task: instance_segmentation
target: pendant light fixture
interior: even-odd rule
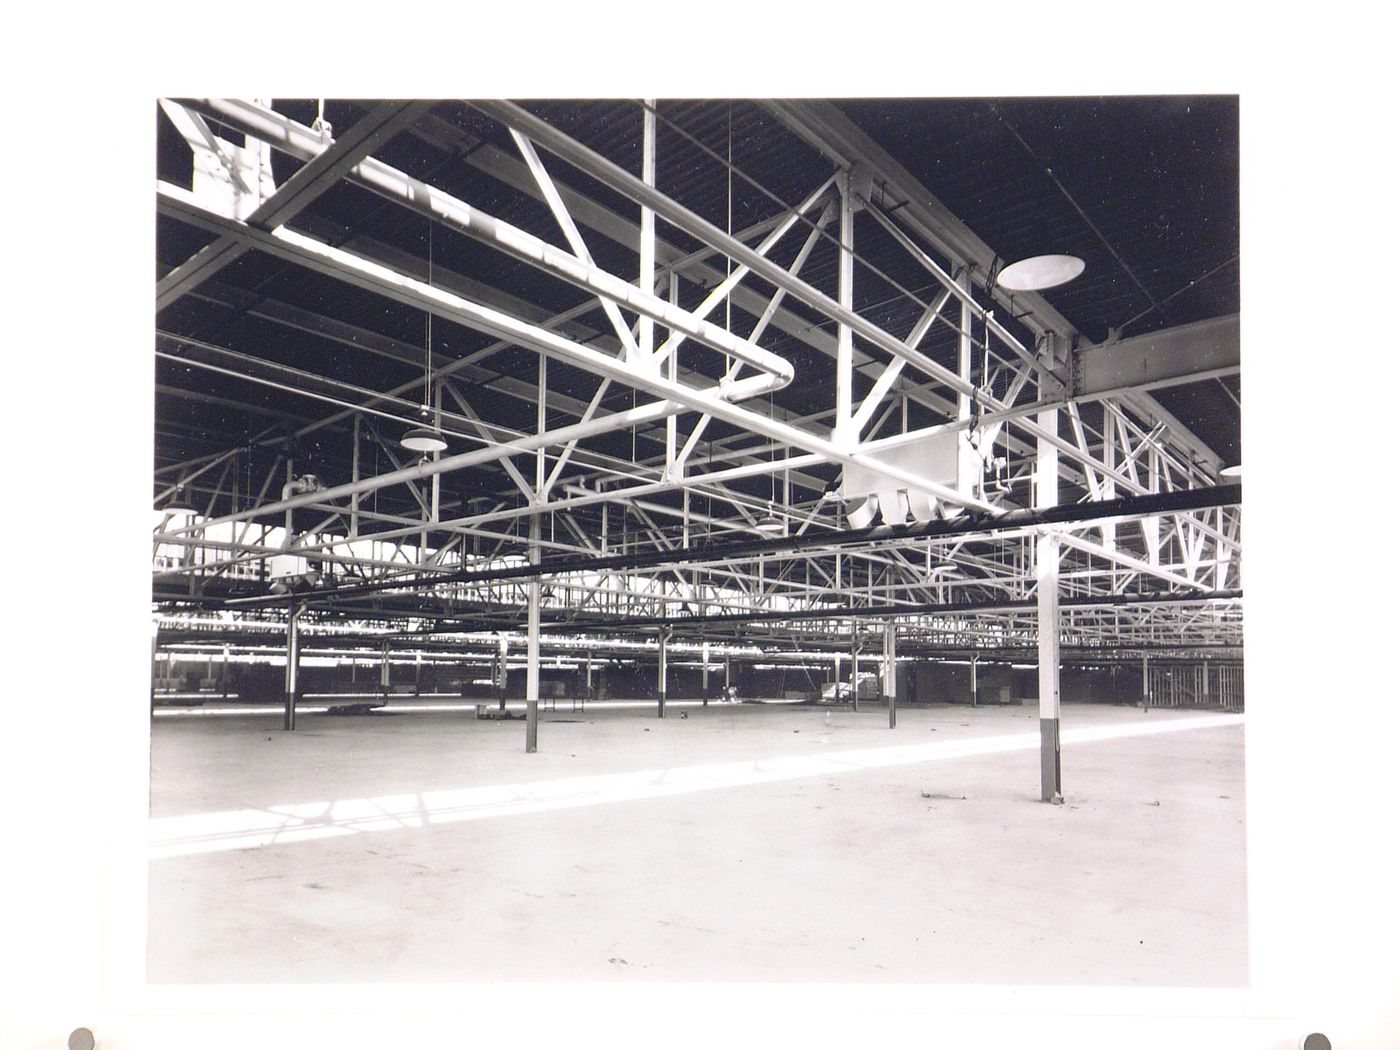
[[[409,429],[401,438],[401,445],[410,450],[422,453],[440,452],[447,448],[447,443],[441,431],[428,426],[420,426]]]
[[[167,513],[192,515],[194,511],[193,505],[186,493],[185,484],[178,484],[174,493],[169,499],[163,508]]]
[[[786,521],[776,513],[776,482],[775,478],[776,460],[776,442],[770,452],[770,496],[764,516],[759,519],[755,526],[758,531],[766,535],[772,536],[786,533]],[[773,394],[769,391],[769,418],[776,418]],[[785,501],[787,499],[785,487]]]
[[[446,450],[447,442],[443,434],[432,422],[432,392],[431,388],[432,366],[432,312],[427,310],[426,323],[423,402],[420,406],[421,424],[410,429],[402,436],[400,443],[405,448],[425,455]],[[432,287],[433,269],[433,226],[430,218],[428,236],[428,286]]]
[[[766,514],[756,523],[757,530],[765,534],[773,535],[781,534],[786,531],[784,521],[776,514],[774,504],[769,502]]]
[[[1009,291],[1040,291],[1056,287],[1073,280],[1084,270],[1085,262],[1076,256],[1058,254],[1031,257],[1020,260],[1005,267],[996,275],[996,284]]]

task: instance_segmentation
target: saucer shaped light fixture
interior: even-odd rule
[[[1224,467],[1220,472],[1222,477],[1233,478],[1238,478],[1242,477],[1242,464],[1236,464]]]
[[[441,431],[420,425],[409,430],[401,437],[401,445],[405,448],[416,452],[427,453],[444,451],[447,447],[447,443]]]
[[[169,499],[164,508],[168,512],[190,514],[194,512],[193,504],[186,494],[185,485],[179,484],[173,496]]]
[[[1051,254],[1026,258],[1006,266],[997,275],[996,284],[1009,291],[1039,291],[1053,288],[1071,281],[1083,271],[1085,264],[1082,259],[1071,255]]]
[[[755,523],[757,530],[768,535],[782,534],[785,530],[784,522],[775,512],[774,506],[770,502],[766,514]]]

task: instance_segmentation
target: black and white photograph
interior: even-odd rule
[[[148,979],[154,982],[575,981],[888,981],[1232,987],[1247,984],[1239,314],[1238,99],[1191,96],[1010,99],[487,101],[160,99]]]
[[[21,723],[9,736],[50,774],[53,814],[92,806],[92,831],[25,812],[52,852],[14,899],[22,912],[43,888],[98,939],[86,952],[52,926],[29,953],[35,975],[72,971],[29,1004],[15,1050],[263,1045],[746,1046],[1105,1045],[1287,1048],[1384,1047],[1383,952],[1395,908],[1349,918],[1339,845],[1357,849],[1355,904],[1386,877],[1385,819],[1369,814],[1361,756],[1382,749],[1384,678],[1333,640],[1385,635],[1359,591],[1382,582],[1374,530],[1368,581],[1352,521],[1390,506],[1353,405],[1385,383],[1365,370],[1369,323],[1310,274],[1329,254],[1304,209],[1260,208],[1258,139],[1280,119],[1229,78],[1176,76],[1163,88],[987,89],[746,91],[712,79],[704,92],[519,90],[520,78],[464,80],[466,98],[370,81],[180,77],[140,102],[133,171],[74,207],[132,194],[141,235],[113,245],[133,260],[116,293],[137,324],[90,338],[122,426],[96,429],[60,399],[28,439],[78,442],[84,464],[57,454],[47,487],[64,519],[78,495],[113,509],[111,543],[66,543],[62,612],[33,618],[89,627],[42,660],[41,686],[72,696],[61,721],[95,750],[45,753]],[[1296,261],[1255,237],[1282,222],[1299,237]],[[96,305],[48,313],[53,330],[100,322]],[[1369,976],[1328,986],[1316,976],[1342,964]],[[41,391],[65,382],[54,356],[36,373]],[[1379,270],[1347,257],[1363,293]]]

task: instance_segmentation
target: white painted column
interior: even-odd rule
[[[1102,480],[1102,498],[1107,501],[1117,498],[1116,482],[1111,478],[1117,467],[1117,444],[1115,438],[1115,429],[1112,417],[1105,408],[1103,459],[1108,470]],[[1116,523],[1106,522],[1101,529],[1103,544],[1106,549],[1113,551],[1117,549]]]
[[[352,445],[352,482],[357,483],[361,480],[360,465],[361,425],[361,414],[357,412],[353,418]],[[359,537],[359,510],[360,494],[357,490],[351,494],[350,539]]]
[[[851,446],[857,437],[851,432],[853,353],[852,330],[848,325],[838,323],[837,334],[836,378],[836,402],[832,440],[843,447]],[[853,255],[854,202],[851,190],[849,172],[840,172],[837,179],[841,202],[838,268],[838,302],[844,309],[851,309],[854,300],[853,291],[854,270]]]
[[[289,611],[287,634],[286,663],[284,689],[284,730],[291,731],[295,729],[296,706],[298,689],[299,651],[299,628],[300,620],[305,606],[299,602],[292,605]]]
[[[655,292],[655,212],[651,209],[642,205],[640,217],[639,258],[639,287],[647,296]],[[648,186],[655,186],[656,142],[656,99],[646,99],[643,114],[642,155],[642,182]],[[650,317],[640,316],[638,327],[638,345],[642,361],[649,359],[653,351],[654,337],[654,322]],[[674,422],[668,419],[668,432],[674,436]]]
[[[503,636],[499,638],[497,660],[495,668],[495,688],[497,692],[499,710],[504,711],[506,707],[506,697],[508,685],[508,662],[509,642],[507,638]]]
[[[708,641],[702,641],[702,706],[708,706],[709,678],[709,659],[710,653]]]
[[[895,728],[896,722],[897,677],[896,670],[896,630],[894,620],[886,622],[884,633],[884,688],[887,699],[890,729]]]
[[[536,753],[537,747],[540,649],[539,644],[540,578],[532,575],[527,586],[527,665],[525,698],[526,704],[526,753]],[[531,565],[538,565],[540,561],[541,508],[547,475],[546,452],[543,446],[535,451],[535,479],[532,497],[536,510],[530,517],[528,560]],[[547,357],[541,353],[538,362],[536,420],[537,433],[544,433],[547,423]]]
[[[534,753],[537,749],[537,738],[539,695],[540,636],[539,631],[540,601],[540,587],[539,576],[530,578],[528,586],[527,633],[526,719],[526,753]],[[529,558],[530,564],[539,564],[540,515],[537,513],[530,518],[530,537]]]
[[[658,718],[664,718],[667,693],[667,645],[670,633],[669,628],[662,628],[658,633]]]
[[[851,695],[852,711],[858,710],[859,666],[859,644],[856,621],[852,618],[851,623]]]
[[[1047,529],[1036,538],[1036,559],[1040,734],[1041,738],[1041,801],[1062,802],[1059,736],[1060,702],[1060,669],[1058,567],[1060,542],[1057,534]],[[1042,438],[1038,440],[1035,485],[1035,506],[1038,510],[1053,507],[1058,503],[1058,452],[1054,445]],[[1037,413],[1038,426],[1050,433],[1057,433],[1057,410],[1050,409]]]
[[[972,379],[972,356],[973,346],[972,333],[973,317],[970,302],[962,299],[960,309],[957,366],[959,378],[971,385]],[[957,395],[957,420],[964,421],[970,419],[972,414],[971,396],[960,391]],[[956,283],[964,292],[971,293],[970,273],[965,270],[958,277]]]

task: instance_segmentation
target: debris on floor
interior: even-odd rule
[[[967,796],[964,794],[959,796],[955,796],[948,794],[921,791],[921,797],[925,799],[946,800],[966,800]]]
[[[324,715],[335,716],[366,716],[375,714],[386,705],[363,702],[330,706],[324,711]]]

